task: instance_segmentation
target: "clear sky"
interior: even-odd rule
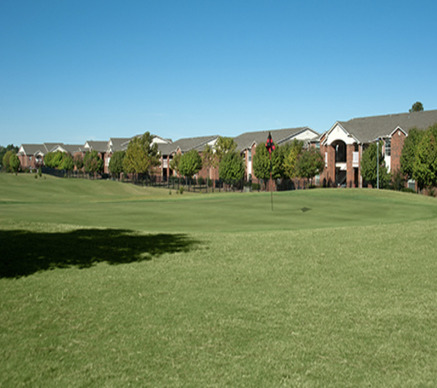
[[[327,130],[338,120],[383,114],[407,112],[414,102],[421,101],[426,109],[437,109],[437,1],[354,1],[181,0],[0,0],[0,145],[56,141],[82,145],[87,140],[107,140],[111,137],[129,137],[147,131],[170,139],[206,135],[234,136],[249,131],[307,126],[319,132]]]

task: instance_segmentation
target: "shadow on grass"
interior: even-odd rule
[[[0,264],[0,278],[20,277],[33,274],[38,271],[76,266],[80,268],[86,268],[100,262],[106,262],[110,264],[117,264],[137,262],[151,259],[166,253],[187,252],[194,248],[199,243],[183,234],[164,234],[142,235],[130,230],[106,229],[80,229],[69,232],[61,233],[43,233],[20,230],[6,231],[0,230],[1,253]]]

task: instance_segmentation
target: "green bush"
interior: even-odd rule
[[[252,190],[257,190],[258,192],[261,188],[261,185],[258,183],[252,183]]]
[[[198,177],[197,180],[198,185],[204,185],[205,183],[205,179],[202,177]]]
[[[400,189],[401,192],[414,193],[415,193],[415,190],[407,187],[404,187]]]

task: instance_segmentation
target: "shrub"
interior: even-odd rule
[[[404,187],[400,189],[401,192],[414,193],[415,193],[415,190],[407,187]]]
[[[205,179],[202,177],[198,177],[197,181],[198,185],[204,185],[205,183]]]

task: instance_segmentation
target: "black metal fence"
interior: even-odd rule
[[[230,182],[225,182],[222,180],[207,180],[202,178],[194,179],[196,178],[173,177],[167,178],[156,176],[152,176],[145,174],[139,174],[135,177],[126,177],[118,178],[105,174],[92,174],[76,171],[67,171],[46,167],[42,167],[42,173],[58,177],[85,179],[109,179],[146,187],[155,187],[182,192],[186,191],[191,192],[201,192],[205,193],[210,192],[242,192],[265,191],[269,181],[260,180],[258,184],[245,180],[241,180]],[[308,188],[308,183],[301,180],[277,179],[275,182],[275,191],[282,191],[299,190]]]

